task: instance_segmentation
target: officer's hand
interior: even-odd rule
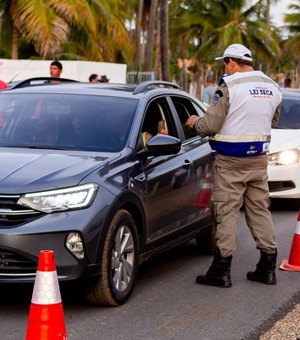
[[[200,118],[200,117],[195,115],[191,115],[186,122],[186,125],[191,129],[193,128],[194,122]]]

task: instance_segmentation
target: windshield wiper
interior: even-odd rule
[[[34,149],[47,149],[62,150],[69,150],[70,148],[55,146],[50,146],[52,145],[47,146],[43,146],[37,145],[39,146],[34,145],[30,145],[28,146],[24,146],[25,148]]]
[[[14,148],[37,149],[46,149],[63,150],[71,150],[73,149],[65,147],[51,146],[45,146],[27,145],[0,145],[0,147]]]

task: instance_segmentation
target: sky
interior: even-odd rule
[[[288,7],[292,2],[297,3],[297,1],[287,0],[279,0],[276,5],[273,5],[271,10],[271,14],[273,21],[276,26],[280,26],[284,25],[283,16],[284,14],[288,12]]]

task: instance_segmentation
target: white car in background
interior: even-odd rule
[[[275,129],[272,129],[270,149],[268,161],[268,180],[270,191],[270,197],[273,198],[300,199],[300,89],[282,89],[283,97],[281,105],[281,110],[279,123]]]

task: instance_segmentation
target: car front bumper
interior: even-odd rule
[[[63,212],[44,215],[26,224],[15,227],[0,226],[0,283],[18,282],[22,283],[33,282],[35,278],[38,261],[41,250],[52,250],[54,253],[58,278],[63,281],[75,280],[81,278],[94,276],[99,273],[99,256],[97,251],[103,220],[102,216],[105,216],[105,208],[102,213],[92,208],[82,210]],[[85,255],[83,259],[78,259],[66,246],[67,234],[76,232],[81,235],[83,242]]]
[[[70,280],[78,278],[82,273],[84,266],[84,261],[78,261],[65,247],[66,233],[48,233],[39,235],[33,234],[28,235],[8,234],[0,234],[0,282],[29,282],[34,281],[36,273],[40,250],[53,250],[55,255],[55,260],[57,269],[57,273],[60,280]]]
[[[268,180],[270,192],[270,197],[273,198],[287,198],[287,199],[291,198],[296,199],[300,198],[300,175],[299,177],[300,169],[300,164],[299,163],[292,165],[278,165],[274,166],[274,165],[268,167]]]

